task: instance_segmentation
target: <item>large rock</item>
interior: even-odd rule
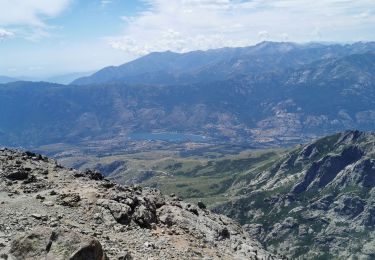
[[[79,203],[81,199],[79,195],[80,194],[74,193],[68,193],[66,194],[62,194],[58,195],[58,196],[57,200],[58,204],[65,206],[74,207],[78,206],[78,202]]]
[[[107,259],[100,243],[100,242],[94,239],[75,232],[62,230],[54,231],[51,229],[38,229],[26,234],[20,235],[12,241],[10,249],[10,255],[11,259],[27,260],[38,259],[63,260],[67,259],[74,260],[103,260]]]
[[[15,170],[6,174],[6,178],[10,179],[11,180],[24,180],[28,178],[29,176],[29,172],[24,170],[20,170],[22,169],[19,170]]]

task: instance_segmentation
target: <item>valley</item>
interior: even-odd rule
[[[262,149],[252,149],[245,147],[192,143],[173,143],[145,141],[141,143],[137,142],[138,148],[110,154],[105,152],[98,156],[98,152],[92,151],[88,154],[65,146],[61,147],[61,151],[52,150],[54,146],[42,147],[38,151],[52,156],[65,166],[83,170],[88,169],[97,169],[108,178],[125,185],[139,185],[157,188],[166,194],[175,193],[181,197],[190,201],[196,202],[200,200],[210,205],[217,200],[226,200],[225,196],[229,196],[226,192],[234,181],[250,168],[257,171],[273,163],[290,149],[283,148]]]

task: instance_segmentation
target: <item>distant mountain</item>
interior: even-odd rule
[[[83,77],[90,75],[93,72],[78,72],[76,73],[72,73],[55,76],[44,79],[43,81],[45,81],[53,83],[64,84],[68,84],[77,79]]]
[[[80,85],[87,84],[118,83],[135,84],[181,84],[203,82],[226,79],[235,75],[263,73],[267,71],[279,71],[287,67],[294,68],[324,58],[328,58],[341,57],[355,53],[364,53],[370,51],[375,52],[375,43],[357,43],[349,45],[308,44],[282,43],[272,42],[263,42],[257,45],[241,48],[227,48],[205,51],[195,51],[181,54],[171,52],[153,53],[117,67],[107,67],[97,72],[90,76],[78,79],[71,83]]]
[[[8,83],[17,81],[17,79],[5,76],[0,76],[0,84]]]
[[[62,85],[47,83],[16,82],[0,86],[0,143],[11,145],[24,145],[33,146],[55,142],[68,142],[77,143],[102,139],[113,140],[124,138],[130,133],[146,133],[155,131],[191,133],[207,136],[211,141],[247,144],[253,146],[274,146],[301,143],[316,137],[347,129],[374,130],[375,110],[375,54],[368,51],[374,44],[358,44],[340,46],[343,54],[331,57],[324,55],[319,59],[298,66],[296,61],[293,66],[271,65],[266,66],[279,68],[256,73],[247,73],[233,74],[227,78],[193,83],[165,85],[155,84],[136,84],[132,85],[118,82],[87,85]],[[282,62],[277,60],[281,49],[294,48],[293,44],[264,43],[252,48],[262,49],[266,62],[257,61],[264,64],[273,62],[266,54],[275,55],[275,65]],[[327,53],[326,49],[335,49],[337,46],[311,44],[300,48],[319,48],[308,53],[317,53],[320,47],[325,50],[320,53]],[[172,60],[181,54],[168,53]],[[218,52],[233,52],[233,49],[225,49]],[[150,63],[144,62],[145,68]],[[192,65],[185,65],[184,70]],[[358,54],[350,54],[358,50]]]
[[[50,77],[23,77],[13,78],[5,76],[0,76],[0,84],[11,83],[11,82],[22,81],[30,81],[37,82],[41,81],[60,84],[68,84],[75,80],[75,79],[89,75],[92,72],[79,72],[77,73],[72,73],[66,74]]]

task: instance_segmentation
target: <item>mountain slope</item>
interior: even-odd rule
[[[272,167],[258,173],[249,173],[233,183],[231,187],[236,187],[238,197],[227,203],[216,208],[217,212],[225,213],[244,224],[248,231],[260,239],[268,248],[295,258],[299,257],[317,259],[332,259],[355,258],[372,259],[375,254],[373,244],[375,232],[374,212],[375,194],[375,134],[355,131],[350,131],[320,139],[308,145],[298,147],[274,163]]]
[[[276,259],[276,257],[265,251],[243,231],[239,225],[224,216],[214,214],[207,210],[202,203],[199,207],[182,201],[174,196],[164,196],[154,189],[142,189],[138,187],[124,187],[103,179],[100,173],[89,171],[83,172],[65,169],[52,160],[36,154],[5,149],[0,149],[0,202],[1,206],[0,223],[0,257],[6,259],[88,259],[92,260],[115,259],[142,259],[146,258],[181,259],[207,258],[214,259]]]

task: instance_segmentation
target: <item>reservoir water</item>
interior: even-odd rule
[[[199,142],[206,141],[206,137],[204,136],[192,134],[183,133],[167,132],[163,132],[159,133],[132,133],[127,136],[131,140],[157,140],[173,142],[181,142],[190,141]]]

